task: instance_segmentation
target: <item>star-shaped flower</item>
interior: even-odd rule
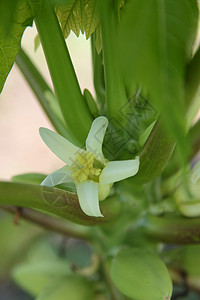
[[[99,217],[103,217],[100,210],[99,203],[100,200],[104,200],[109,194],[113,183],[135,175],[138,171],[139,167],[139,156],[132,160],[114,161],[109,161],[105,159],[102,150],[102,145],[107,126],[108,126],[108,121],[106,117],[100,116],[93,121],[90,131],[86,140],[86,151],[76,146],[60,135],[46,128],[40,128],[39,132],[43,140],[54,154],[67,164],[67,165],[48,175],[40,185],[52,187],[62,183],[74,182],[76,186],[80,206],[84,213],[90,216]]]

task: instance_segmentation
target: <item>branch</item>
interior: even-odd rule
[[[117,201],[114,199],[109,199],[102,201],[101,208],[104,218],[98,217],[90,217],[85,214],[81,209],[79,204],[77,195],[74,193],[56,188],[51,188],[38,185],[34,184],[27,184],[8,182],[0,182],[0,205],[9,205],[21,207],[26,207],[38,210],[42,210],[43,212],[50,213],[76,223],[83,225],[95,225],[102,224],[107,222],[118,215],[120,211],[120,205],[116,205]]]
[[[76,238],[88,241],[90,240],[90,236],[85,232],[84,231],[76,230],[73,228],[68,224],[66,222],[59,219],[48,216],[43,213],[32,210],[34,209],[26,208],[21,208],[19,212],[19,217],[27,220],[48,230],[61,234],[65,236]],[[15,215],[17,212],[17,208],[13,206],[1,205],[0,204],[0,209],[4,209],[3,210]]]
[[[142,225],[144,231],[148,236],[161,242],[173,244],[195,244],[200,242],[200,218],[195,218],[177,217],[160,217],[148,215],[145,219]]]

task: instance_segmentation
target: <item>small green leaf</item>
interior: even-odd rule
[[[85,34],[87,39],[88,39],[98,26],[99,20],[96,9],[96,0],[70,0],[69,4],[57,6],[56,9],[56,13],[61,24],[61,25],[63,32],[65,38],[67,38],[70,33],[71,29],[77,36],[78,37],[80,33],[80,31]]]
[[[74,275],[69,275],[62,278],[58,279],[53,282],[50,283],[42,292],[36,300],[64,300],[68,299],[73,300],[93,300],[94,298],[94,293],[91,284],[84,278],[80,276]]]
[[[39,184],[45,179],[47,175],[38,173],[25,173],[27,174],[23,174],[17,175],[12,177],[12,181],[15,182],[21,183],[34,184]]]
[[[43,180],[47,177],[47,174],[33,173],[24,173],[26,174],[22,174],[16,175],[12,177],[12,181],[18,183],[35,184],[40,185]],[[76,194],[76,188],[74,183],[72,183],[68,182],[70,183],[65,183],[58,185],[57,186],[57,187],[66,191],[71,192],[75,194]]]
[[[7,35],[3,27],[0,27],[0,93],[3,88],[6,79],[11,69],[14,62],[16,56],[20,48],[20,42],[24,31],[27,26],[31,26],[33,19],[39,10],[40,6],[40,0],[23,0],[18,3],[17,7],[12,8],[16,10],[13,14],[12,26],[10,30],[9,35]],[[7,1],[1,2],[1,10],[2,12],[6,11]]]
[[[113,281],[117,287],[123,294],[132,299],[143,300],[166,300],[170,299],[172,292],[172,283],[167,269],[165,265],[159,257],[151,252],[141,249],[134,248],[136,249],[122,249],[114,260],[112,264],[111,271],[111,277]]]
[[[157,121],[141,153],[140,154],[140,167],[138,172],[135,177],[132,178],[133,182],[147,183],[153,180],[157,177],[160,176],[170,159],[174,149],[175,145],[174,139],[170,136],[166,134],[166,131],[160,121]]]
[[[84,90],[84,95],[88,108],[90,112],[93,117],[94,118],[98,117],[99,114],[98,111],[97,105],[92,95],[89,90],[85,89]]]

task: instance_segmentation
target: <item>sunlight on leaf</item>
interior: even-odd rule
[[[56,9],[56,13],[61,24],[61,25],[63,32],[65,38],[67,38],[70,33],[70,29],[71,30],[75,33],[77,37],[79,36],[80,32],[80,30],[83,35],[85,33],[87,40],[95,30],[99,22],[99,21],[96,10],[96,0],[75,0],[71,1],[70,1],[68,5],[57,6]]]

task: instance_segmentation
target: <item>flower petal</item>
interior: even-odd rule
[[[100,211],[98,193],[98,183],[93,181],[87,181],[80,183],[76,184],[79,201],[81,208],[86,215],[90,216],[99,217],[103,217],[103,216]]]
[[[105,133],[108,125],[108,121],[106,117],[102,116],[100,116],[93,121],[90,131],[86,140],[86,148],[87,150],[92,152],[97,160],[98,160],[104,163],[105,161],[102,151],[102,146]]]
[[[133,176],[138,172],[139,168],[139,157],[136,157],[136,158],[132,160],[116,161],[112,161],[108,162],[106,166],[103,170],[100,176],[99,181],[102,184],[107,184],[116,182],[127,178]]]
[[[52,187],[62,183],[70,182],[74,182],[71,176],[71,168],[67,166],[65,166],[50,174],[44,179],[40,185],[45,186],[47,186]]]
[[[79,148],[57,133],[50,130],[46,128],[40,128],[39,131],[41,137],[45,143],[53,153],[70,166],[74,161],[77,154],[79,153],[86,152],[80,148]]]

